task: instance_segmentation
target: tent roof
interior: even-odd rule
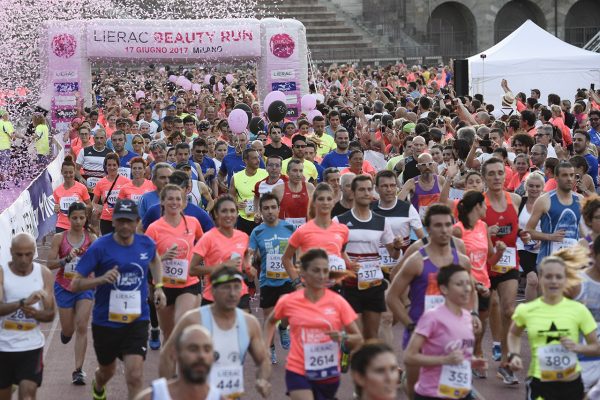
[[[582,49],[564,42],[540,27],[530,20],[527,20],[517,29],[497,44],[490,48],[469,58],[470,61],[480,60],[480,55],[485,54],[488,58],[499,61],[502,60],[522,60],[525,58],[530,61],[534,59],[561,59],[577,57],[582,58],[591,57],[598,58],[598,53]]]

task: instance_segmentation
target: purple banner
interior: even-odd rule
[[[52,180],[47,170],[45,170],[27,189],[30,195],[31,203],[33,210],[34,217],[37,219],[38,239],[43,237],[49,233],[54,231],[56,223],[57,217],[54,211],[54,203],[52,185]]]

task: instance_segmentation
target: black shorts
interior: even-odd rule
[[[567,382],[541,382],[539,379],[531,377],[526,381],[526,389],[527,399],[535,399],[542,398],[545,400],[562,400],[566,399],[573,400],[580,400],[584,398],[584,387],[581,375],[577,379]]]
[[[352,307],[356,313],[361,313],[365,311],[377,312],[382,313],[386,311],[385,295],[385,291],[387,288],[387,282],[383,280],[381,285],[369,288],[364,290],[360,290],[355,286],[348,286],[344,285],[342,289],[342,295]]]
[[[166,306],[170,306],[175,304],[177,297],[183,294],[188,293],[195,295],[201,294],[201,283],[197,281],[197,283],[186,287],[178,288],[173,288],[163,287],[163,291],[166,297]]]
[[[18,384],[22,381],[31,381],[36,383],[38,387],[41,386],[43,375],[43,353],[44,347],[38,349],[19,352],[0,352],[0,389],[4,389]]]
[[[117,358],[122,360],[124,355],[140,355],[145,359],[148,343],[148,329],[149,321],[135,321],[125,326],[118,328],[109,327],[92,324],[92,335],[97,359],[99,364],[103,366],[110,365]]]
[[[237,308],[239,308],[245,310],[249,310],[250,308],[250,294],[246,294],[241,297],[241,298],[237,306]],[[201,304],[201,306],[209,305],[214,303],[215,302],[203,298]]]
[[[524,250],[518,250],[520,265],[523,271],[523,274],[526,275],[534,271],[537,275],[537,258],[538,254],[534,253]]]
[[[294,292],[295,290],[290,282],[286,282],[284,285],[275,287],[269,286],[264,286],[260,288],[260,307],[264,309],[274,307],[280,297],[286,294]]]
[[[114,230],[114,228],[112,224],[112,221],[108,220],[101,219],[100,222],[100,230],[102,235],[105,235],[113,232]]]
[[[492,296],[488,295],[487,297],[482,297],[478,292],[478,311],[480,312],[484,312],[488,310],[489,310],[490,302],[490,297]]]
[[[494,276],[490,276],[491,286],[491,290],[496,290],[499,284],[505,281],[511,280],[513,279],[518,281],[520,277],[520,273],[519,273],[518,269],[511,269],[511,270],[503,274]]]

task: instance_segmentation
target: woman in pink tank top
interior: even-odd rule
[[[71,291],[71,281],[77,273],[76,268],[78,261],[97,237],[87,229],[87,208],[85,204],[80,202],[74,202],[69,207],[67,215],[70,223],[70,229],[66,231],[56,234],[53,238],[47,264],[50,269],[58,269],[54,289],[56,301],[59,311],[59,317],[61,325],[61,340],[63,344],[68,343],[75,332],[75,369],[72,375],[72,383],[76,385],[85,385],[85,374],[82,369],[86,352],[88,323],[92,307],[93,291],[91,290],[75,293]]]
[[[471,273],[476,282],[479,300],[479,315],[484,328],[480,334],[476,336],[474,351],[476,357],[483,358],[483,351],[481,345],[485,323],[488,316],[490,279],[487,268],[487,261],[495,265],[500,259],[506,246],[503,242],[497,242],[495,248],[492,243],[487,224],[483,220],[486,214],[487,208],[484,195],[478,191],[467,191],[457,205],[458,216],[459,222],[453,226],[453,235],[462,239],[465,245],[466,251],[472,265]]]

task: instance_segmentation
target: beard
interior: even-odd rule
[[[210,367],[203,362],[199,362],[189,365],[184,365],[180,364],[181,373],[185,381],[192,383],[201,385],[206,383],[208,377],[210,372]],[[199,372],[195,370],[195,366],[201,365],[206,367],[206,372]]]

